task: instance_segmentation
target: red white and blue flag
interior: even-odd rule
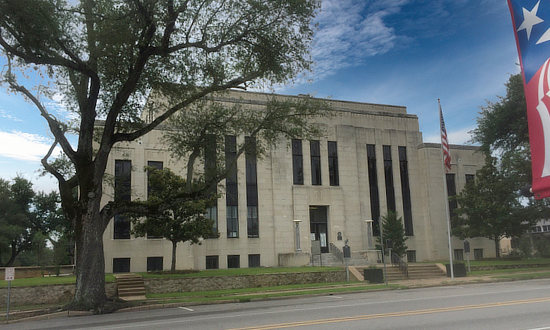
[[[451,171],[451,158],[447,134],[443,117],[442,109],[441,106],[439,98],[438,100],[439,109],[440,121],[441,143],[441,144],[443,156],[443,162],[446,173]]]
[[[522,70],[527,107],[528,121],[532,163],[532,189],[536,199],[550,197],[550,63],[550,0],[508,0]]]

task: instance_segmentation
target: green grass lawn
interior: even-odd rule
[[[491,260],[471,260],[470,263],[471,266],[487,266],[510,265],[517,265],[548,264],[550,267],[550,258],[530,258],[528,259],[515,260],[513,259]]]
[[[11,282],[12,287],[37,286],[47,285],[64,284],[71,284],[75,283],[76,279],[74,275],[69,276],[56,276],[44,277],[24,278],[16,279]],[[113,282],[116,280],[112,274],[106,274],[105,278],[106,282]],[[0,287],[7,287],[8,285],[7,281],[2,280],[0,283]]]

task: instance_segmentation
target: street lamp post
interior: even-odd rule
[[[300,222],[302,222],[302,220],[297,219],[293,220],[293,221],[295,225],[295,248],[296,252],[301,252],[300,239]]]

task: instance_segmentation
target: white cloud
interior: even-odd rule
[[[314,79],[320,79],[335,72],[340,69],[358,64],[370,56],[386,53],[395,46],[396,36],[394,30],[384,22],[384,18],[399,11],[402,6],[406,4],[409,0],[379,1],[329,0],[324,0],[316,21],[319,25],[319,29],[316,33],[314,38],[312,54],[314,62]]]
[[[0,141],[3,141],[0,145],[0,156],[25,161],[39,161],[48,151],[51,145],[52,140],[39,135],[21,132],[17,131],[7,132],[0,131]],[[53,153],[58,154],[59,150]]]
[[[17,122],[22,122],[22,120],[6,112],[5,110],[1,109],[0,110],[0,118],[2,118]]]
[[[448,140],[450,144],[471,144],[470,141],[473,136],[469,133],[476,127],[468,127],[459,130],[455,130],[451,131],[447,128]],[[437,143],[441,143],[441,137],[439,133],[430,135],[424,137],[424,142]]]

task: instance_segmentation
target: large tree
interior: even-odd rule
[[[22,94],[35,105],[46,121],[55,141],[42,163],[49,172],[57,178],[64,211],[68,219],[74,223],[77,254],[76,259],[76,286],[73,307],[100,310],[106,299],[104,284],[104,261],[102,235],[113,214],[123,210],[123,203],[109,203],[102,208],[100,203],[103,192],[103,179],[110,152],[117,143],[134,140],[156,128],[171,115],[211,93],[232,88],[245,88],[252,84],[278,84],[293,79],[310,64],[308,53],[312,37],[311,20],[319,6],[319,0],[247,0],[88,0],[74,1],[52,0],[1,0],[0,5],[0,46],[9,64],[2,78],[12,90]],[[32,88],[19,82],[16,70],[34,69],[48,76],[51,84],[35,89],[42,93],[64,95],[64,105],[77,115],[75,127],[68,126],[54,115],[39,95],[35,95]],[[146,98],[154,88],[164,95],[176,95],[150,122],[140,120]],[[74,166],[75,176],[66,176],[48,161],[55,145],[59,146]],[[79,136],[74,146],[68,141],[67,132],[76,132]],[[105,121],[100,131],[95,124],[99,118]],[[76,198],[72,191],[76,186],[80,190]]]
[[[522,205],[518,197],[515,180],[506,175],[496,167],[496,159],[486,155],[486,165],[477,173],[475,180],[468,183],[465,187],[455,198],[459,205],[452,220],[453,228],[453,235],[461,238],[484,237],[494,241],[496,258],[500,257],[500,240],[505,237],[517,237],[524,233],[534,219],[534,208]]]

